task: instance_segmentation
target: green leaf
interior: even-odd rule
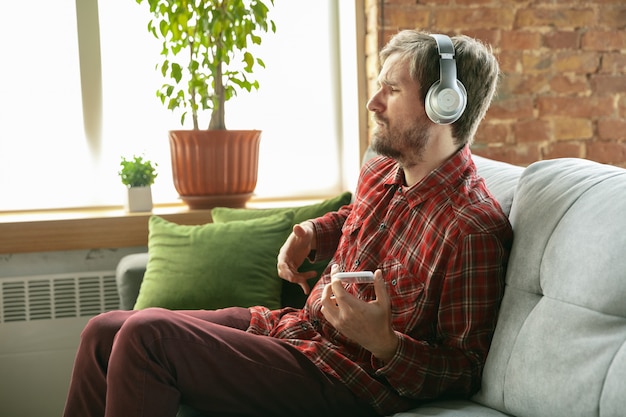
[[[182,77],[182,69],[180,65],[176,63],[173,63],[171,67],[171,75],[174,80],[178,83],[181,81]]]
[[[170,27],[167,21],[165,20],[161,20],[159,25],[160,31],[160,33],[162,37],[166,37],[168,32],[169,27]]]
[[[251,71],[255,61],[254,58],[251,53],[247,52],[245,52],[243,59],[246,65],[246,68],[250,71]]]
[[[118,174],[120,177],[123,184],[130,187],[149,186],[153,184],[156,177],[157,177],[156,168],[158,165],[148,160],[144,160],[143,157],[135,155],[130,161],[123,157],[122,156],[120,164],[121,168]]]
[[[253,78],[255,65],[265,69],[265,63],[259,58],[253,56],[250,47],[261,44],[264,34],[276,31],[276,25],[268,16],[269,6],[274,6],[274,0],[136,0],[138,4],[147,3],[151,15],[147,27],[148,31],[161,42],[161,65],[154,66],[166,80],[172,80],[176,87],[165,84],[157,93],[157,97],[169,108],[182,110],[181,123],[185,120],[186,109],[191,109],[193,118],[197,109],[208,110],[222,108],[228,100],[236,95],[238,91],[250,91],[259,87],[258,81],[246,78],[246,74]],[[220,97],[216,91],[223,91]]]

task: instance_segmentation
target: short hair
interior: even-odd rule
[[[477,40],[464,35],[451,37],[455,50],[455,56],[457,71],[457,77],[465,87],[467,94],[467,105],[464,113],[458,120],[451,125],[452,135],[459,146],[472,143],[476,130],[484,117],[495,93],[499,75],[499,65],[489,46]],[[424,103],[429,88],[439,79],[440,72],[439,57],[436,41],[429,33],[415,30],[403,30],[394,35],[379,53],[382,64],[391,55],[399,54],[405,59],[409,60],[409,70],[412,78],[419,83],[421,99]]]

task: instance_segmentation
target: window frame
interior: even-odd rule
[[[339,122],[336,143],[340,177],[335,188],[322,193],[294,195],[293,198],[313,198],[330,195],[355,187],[362,154],[367,146],[367,125],[364,102],[361,97],[365,89],[364,70],[363,25],[363,0],[356,0],[352,2],[341,2],[337,0],[332,0],[328,3],[336,9],[335,19],[353,22],[349,25],[339,25],[338,21],[334,22],[338,28],[333,35],[338,39],[333,55],[339,60],[336,93]],[[98,0],[85,0],[76,3],[77,27],[80,71],[84,128],[86,145],[96,153],[103,145],[102,129],[103,123],[103,109],[102,66],[98,10]],[[81,208],[71,205],[67,207],[51,208],[0,208],[0,215],[6,214],[42,212],[58,210],[73,210]],[[276,197],[260,196],[252,199],[258,202],[289,199],[289,196]],[[176,204],[176,201],[155,201],[155,206]],[[116,208],[122,205],[120,200],[119,204],[103,204],[107,207]],[[82,207],[88,210],[102,205],[96,204]]]

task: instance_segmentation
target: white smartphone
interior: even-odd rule
[[[344,282],[369,283],[374,283],[374,273],[370,271],[359,271],[355,272],[340,272],[333,275],[332,280],[340,280]]]

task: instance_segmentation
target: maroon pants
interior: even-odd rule
[[[373,409],[364,402],[358,399],[341,383],[327,376],[294,347],[278,339],[250,334],[244,331],[249,326],[250,314],[247,309],[235,308],[213,311],[175,311],[154,308],[138,311],[115,311],[102,314],[90,320],[83,332],[76,358],[65,410],[64,417],[166,417],[174,417],[180,404],[186,404],[211,416],[290,416],[375,416]]]

